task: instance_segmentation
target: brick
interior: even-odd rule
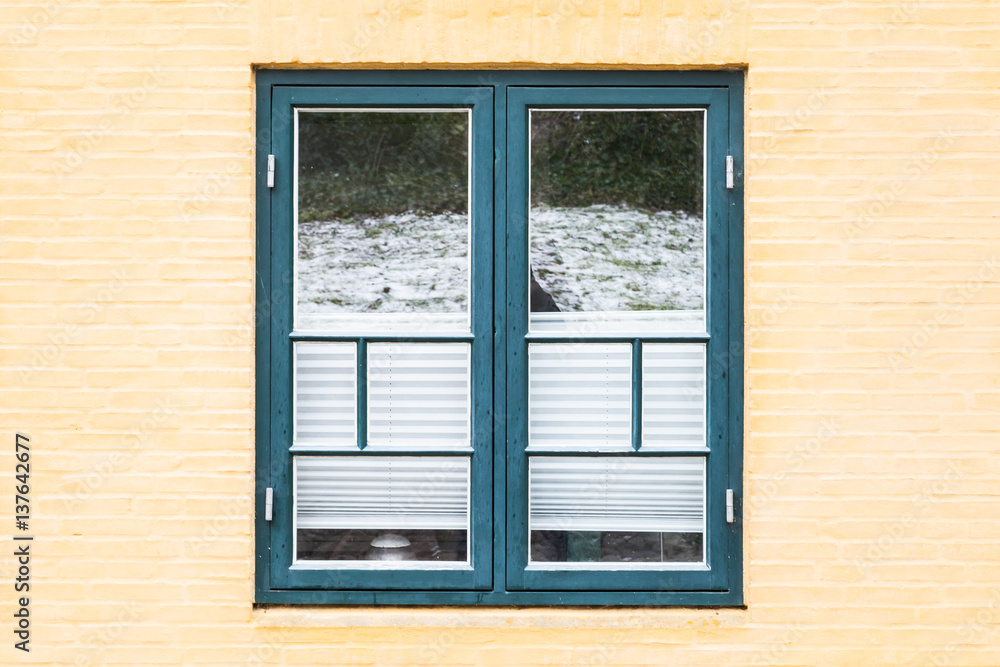
[[[1000,357],[996,352],[1000,294],[992,274],[969,286],[1000,244],[995,176],[1000,170],[1000,102],[995,45],[1000,38],[1000,9],[987,2],[860,3],[852,0],[663,2],[538,1],[413,3],[240,0],[129,3],[99,0],[89,3],[6,3],[0,6],[0,198],[0,421],[40,441],[32,471],[38,517],[37,664],[686,664],[999,664],[994,635],[975,626],[1000,581],[996,487],[1000,472]],[[254,64],[335,65],[346,62],[377,66],[711,67],[747,64],[745,513],[747,609],[253,609],[253,346]],[[163,396],[177,414],[136,435]],[[386,14],[390,20],[371,39],[354,43],[356,29]],[[941,311],[949,318],[918,346],[919,331]],[[824,419],[837,418],[836,435],[818,438]],[[951,460],[961,462],[961,476],[945,479]],[[134,602],[136,618],[123,622],[117,614]]]

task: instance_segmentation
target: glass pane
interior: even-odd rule
[[[607,563],[703,562],[703,535],[699,533],[676,533],[593,531],[531,531],[531,562],[554,563],[581,562]]]
[[[650,450],[706,446],[706,349],[704,344],[662,344],[642,343],[642,450]]]
[[[529,461],[529,500],[530,558],[532,562],[590,562],[597,563],[702,562],[704,558],[703,540],[705,521],[705,460],[701,458],[577,457],[531,457]]]
[[[470,447],[470,345],[466,343],[372,343],[368,347],[368,446],[374,448],[414,448]]]
[[[294,445],[298,447],[357,447],[356,418],[357,391],[356,386],[356,347],[354,343],[323,343],[301,342],[294,345],[295,364],[294,369],[295,384],[294,403]]]
[[[583,343],[579,344],[529,344],[529,449],[566,449],[577,450],[617,448],[631,449],[632,349],[629,343]]]
[[[298,110],[297,115],[296,197],[297,234],[296,267],[296,328],[379,331],[468,330],[470,277],[469,162],[470,118],[469,110]]]
[[[532,331],[624,332],[703,331],[705,327],[704,110],[532,110],[530,158],[530,327]]]
[[[330,457],[295,457],[295,551],[297,560],[347,560],[395,562],[404,561],[467,561],[467,539],[469,523],[469,459],[452,457]]]
[[[299,561],[383,561],[387,564],[403,561],[434,561],[445,562],[452,561],[467,562],[467,537],[465,531],[453,530],[416,530],[400,526],[389,530],[370,530],[358,529],[336,530],[299,530],[297,557]]]

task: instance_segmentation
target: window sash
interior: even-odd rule
[[[269,586],[280,589],[336,588],[341,589],[479,590],[489,588],[492,578],[492,433],[489,410],[492,399],[492,344],[493,170],[492,166],[493,124],[492,89],[480,87],[362,86],[312,87],[276,86],[272,93],[270,127],[277,167],[271,197],[269,241],[271,302],[269,348],[271,385],[270,455],[266,465],[270,473],[270,487],[275,489],[270,540]],[[295,258],[294,118],[296,108],[343,108],[355,109],[452,107],[471,109],[471,189],[470,308],[471,332],[449,334],[436,331],[372,331],[371,338],[362,331],[295,331],[293,289]],[[468,545],[469,563],[437,568],[433,565],[408,564],[397,569],[352,562],[331,567],[294,560],[294,456],[456,456],[456,460],[469,461],[471,478]],[[391,443],[370,441],[372,411],[378,412],[382,400],[367,371],[370,351],[383,348],[387,342],[401,349],[414,344],[459,345],[470,348],[470,395],[466,441],[462,447]],[[334,341],[354,345],[357,363],[356,446],[314,446],[292,448],[292,370],[296,345]]]
[[[506,573],[508,590],[707,590],[725,585],[725,559],[729,551],[725,507],[725,492],[728,473],[728,448],[712,444],[729,442],[726,387],[719,383],[708,383],[706,446],[641,447],[641,350],[647,336],[642,331],[570,336],[574,344],[608,344],[611,337],[626,335],[633,344],[632,429],[636,436],[631,447],[570,447],[565,444],[535,453],[537,438],[531,440],[530,408],[520,409],[533,390],[529,387],[531,348],[568,339],[566,333],[528,331],[528,221],[530,194],[529,153],[529,121],[532,108],[669,108],[706,110],[706,170],[705,195],[706,243],[706,329],[703,338],[709,360],[729,348],[729,313],[725,299],[729,276],[728,251],[728,205],[725,184],[725,157],[728,151],[728,95],[723,89],[591,87],[554,88],[527,86],[507,89],[507,219],[507,376],[506,387],[508,426]],[[549,461],[555,457],[606,456],[610,449],[623,458],[640,457],[695,456],[703,459],[706,471],[704,564],[658,563],[653,567],[624,564],[529,563],[529,461],[536,456]],[[686,341],[701,332],[682,332],[672,339],[669,334],[649,336],[663,343]]]
[[[257,602],[375,604],[653,604],[741,604],[740,524],[724,524],[725,487],[735,488],[739,518],[742,402],[742,157],[743,73],[734,72],[525,72],[263,71],[257,72],[257,260],[257,440]],[[327,332],[291,333],[282,303],[291,295],[280,230],[291,201],[282,195],[281,165],[288,165],[288,114],[282,110],[293,102],[323,106],[341,103],[369,107],[399,103],[399,90],[412,90],[418,105],[438,104],[437,94],[451,89],[471,93],[475,108],[491,112],[490,133],[472,151],[488,157],[486,185],[478,190],[492,201],[493,231],[479,229],[493,245],[492,253],[473,256],[473,265],[488,266],[485,291],[497,306],[485,316],[486,328],[472,337],[488,344],[472,347],[480,353],[495,353],[485,392],[477,397],[486,404],[486,417],[473,426],[473,439],[492,433],[496,446],[492,452],[475,451],[472,507],[490,510],[473,518],[474,529],[507,532],[494,540],[488,568],[478,569],[486,561],[473,552],[477,572],[393,572],[335,571],[289,572],[275,547],[290,522],[288,497],[291,424],[277,425],[291,386],[280,375],[292,365],[289,340],[467,340],[465,336],[412,336],[384,331],[359,332],[349,335]],[[710,231],[707,298],[710,324],[707,334],[644,335],[642,342],[706,343],[708,446],[656,452],[655,456],[704,455],[708,471],[709,571],[658,571],[653,580],[636,572],[613,572],[619,586],[607,587],[608,573],[582,571],[518,572],[511,527],[527,521],[526,492],[526,476],[525,436],[518,425],[528,411],[516,376],[525,377],[527,339],[556,343],[557,335],[526,334],[526,307],[516,314],[522,258],[507,252],[506,243],[517,244],[515,192],[526,169],[516,166],[518,146],[509,145],[508,129],[517,123],[507,104],[520,90],[539,89],[544,96],[550,84],[579,97],[573,100],[558,95],[552,106],[586,105],[586,99],[602,98],[601,103],[634,107],[636,102],[623,100],[620,94],[641,91],[674,94],[680,106],[691,108],[694,96],[712,97],[707,129],[715,138],[708,151],[711,162],[728,153],[734,155],[737,167],[736,189],[727,193],[715,164],[708,164],[707,196],[719,216]],[[274,191],[266,186],[267,155],[278,156],[279,173]],[[264,521],[265,487],[275,488],[274,521]],[[615,330],[592,339],[633,343],[633,336]],[[337,456],[337,452],[309,450],[302,455]],[[726,293],[729,300],[716,303],[716,288]],[[641,450],[635,456],[655,455]]]

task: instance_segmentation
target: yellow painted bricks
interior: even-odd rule
[[[1000,4],[986,0],[863,2],[859,0],[533,0],[340,0],[91,0],[0,1],[0,458],[13,478],[15,431],[33,438],[32,653],[13,649],[15,559],[0,557],[0,663],[62,665],[210,664],[215,665],[567,665],[1000,665],[1000,187]],[[745,609],[253,608],[253,476],[254,70],[269,67],[733,69],[746,69]],[[13,526],[12,479],[0,494],[0,525]]]

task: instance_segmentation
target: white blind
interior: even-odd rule
[[[354,528],[377,529],[467,529],[469,501],[469,459],[465,457],[399,457],[343,456],[317,457],[295,456],[295,516],[297,529],[345,529]]]
[[[295,328],[299,331],[332,331],[343,333],[369,334],[373,332],[388,333],[438,332],[449,333],[462,333],[470,331],[470,321],[468,313],[331,313],[309,312],[301,305],[297,305]]]
[[[530,457],[529,462],[529,509],[531,530],[582,531],[690,532],[703,532],[705,512],[705,458],[575,457]]]
[[[534,333],[559,333],[582,336],[605,333],[623,333],[631,335],[648,334],[704,333],[706,327],[705,310],[662,310],[657,311],[587,312],[530,312],[529,317],[529,330]]]
[[[574,343],[570,344],[529,344],[529,449],[563,449],[582,450],[614,447],[631,448],[631,344]]]
[[[643,385],[642,390],[642,449],[665,449],[690,446],[704,446],[706,441],[706,349],[704,344],[649,344],[642,346]]]
[[[354,343],[331,343],[301,342],[294,345],[294,444],[308,446],[356,446],[356,349]]]
[[[450,343],[376,344],[368,345],[368,445],[373,448],[470,447],[470,345],[466,343]]]

